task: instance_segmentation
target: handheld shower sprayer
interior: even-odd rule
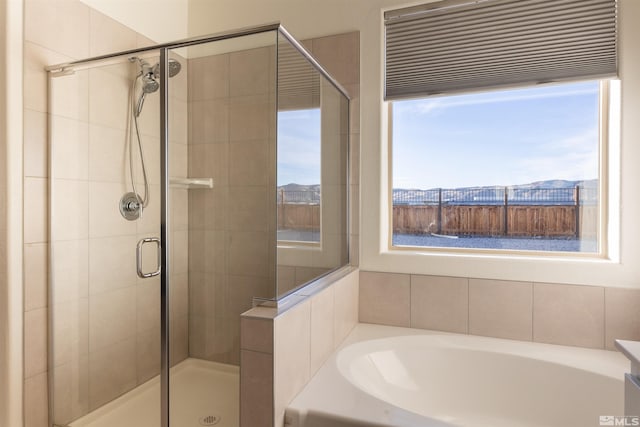
[[[132,82],[130,93],[130,103],[131,113],[129,117],[129,164],[132,188],[134,192],[125,194],[120,202],[120,210],[122,215],[128,220],[134,220],[141,217],[143,209],[147,207],[149,202],[149,187],[142,143],[138,122],[147,94],[158,91],[160,85],[158,81],[160,77],[160,66],[158,62],[152,66],[145,59],[138,57],[130,57],[129,61],[133,63],[137,62],[139,70]],[[133,138],[131,133],[134,128],[140,159],[144,188],[144,197],[138,195],[136,188],[133,157],[134,157]],[[177,61],[173,59],[169,59],[168,70],[168,76],[173,77],[179,73],[181,69],[181,64]],[[142,81],[140,95],[136,98],[138,80]],[[133,126],[130,125],[132,120]]]

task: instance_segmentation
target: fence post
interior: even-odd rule
[[[574,192],[575,196],[574,195],[575,203],[575,236],[578,240],[580,237],[580,186],[576,185]]]
[[[439,188],[438,197],[438,203],[437,224],[437,232],[438,234],[442,234],[442,188]]]
[[[504,187],[504,227],[503,225],[504,231],[504,235],[507,236],[508,234],[508,187]]]
[[[284,190],[282,187],[280,190],[280,201],[281,207],[280,211],[281,215],[281,224],[280,228],[283,229],[285,228],[285,205],[284,194]]]

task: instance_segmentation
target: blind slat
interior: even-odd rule
[[[386,43],[385,62],[385,99],[456,92],[463,88],[482,89],[559,80],[597,78],[617,75],[617,0],[490,0],[480,3],[461,6],[447,2],[387,12],[385,16]]]

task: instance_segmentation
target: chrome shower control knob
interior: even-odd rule
[[[119,207],[121,215],[127,220],[133,221],[140,218],[142,210],[142,199],[136,194],[132,192],[127,192],[120,200]]]

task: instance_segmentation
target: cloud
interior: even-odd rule
[[[539,87],[502,91],[497,91],[459,95],[453,95],[397,102],[394,107],[398,113],[406,113],[420,115],[432,115],[440,113],[443,110],[454,107],[525,101],[556,98],[571,96],[588,95],[597,94],[599,90],[597,85],[593,83],[581,83],[568,86],[557,86]]]

